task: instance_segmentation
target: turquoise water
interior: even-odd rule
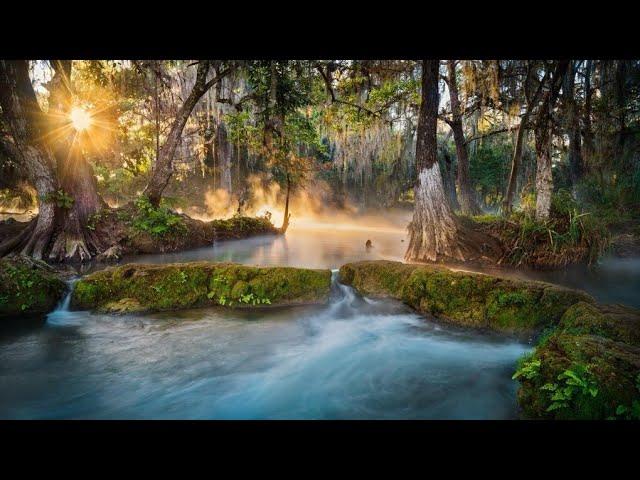
[[[443,325],[417,315],[398,302],[364,299],[345,286],[334,283],[331,301],[325,306],[236,311],[212,308],[134,316],[110,316],[68,311],[64,303],[45,319],[16,319],[0,325],[0,418],[237,419],[517,419],[516,384],[511,378],[516,360],[532,347],[521,341]],[[286,237],[260,237],[247,240],[223,242],[209,248],[174,254],[144,256],[128,260],[143,262],[169,262],[207,259],[255,264],[289,265],[336,269],[345,262],[366,259],[401,260],[406,244],[404,227],[388,225],[379,228],[347,230],[333,226],[291,230]],[[605,262],[598,271],[587,274],[584,269],[545,273],[512,273],[519,276],[537,277],[587,289],[601,301],[636,299],[639,265],[625,261],[617,264]],[[367,251],[363,245],[370,238],[374,247]]]

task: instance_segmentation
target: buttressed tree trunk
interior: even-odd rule
[[[18,235],[3,242],[0,246],[0,256],[15,252],[41,259],[43,258],[54,231],[56,214],[56,209],[52,198],[58,187],[55,171],[55,157],[44,141],[46,120],[39,106],[29,78],[27,61],[0,60],[0,104],[3,114],[3,119],[9,130],[10,137],[0,137],[5,150],[13,153],[14,161],[25,170],[27,179],[38,192],[39,202],[39,212],[37,217]]]
[[[189,95],[177,113],[167,137],[152,168],[151,176],[144,192],[153,206],[158,206],[163,193],[173,173],[173,161],[177,147],[180,141],[183,130],[194,108],[202,96],[214,85],[229,73],[229,69],[219,73],[215,77],[208,81],[206,79],[210,68],[211,62],[207,60],[201,60],[198,65],[195,83]]]
[[[549,217],[553,187],[551,152],[551,114],[556,102],[562,81],[568,66],[568,61],[559,61],[556,65],[550,87],[545,94],[538,115],[535,127],[535,139],[537,159],[536,180],[536,220],[544,220]]]
[[[408,228],[410,240],[405,257],[406,261],[435,261],[448,259],[462,261],[486,258],[497,260],[502,254],[500,246],[494,238],[474,231],[462,226],[455,217],[448,203],[437,158],[437,124],[439,60],[424,60],[422,75],[422,99],[418,121],[416,152],[416,161],[417,177],[415,187],[415,202],[413,218]]]
[[[46,258],[57,261],[70,260],[87,261],[99,250],[101,244],[86,227],[90,215],[102,207],[102,202],[97,193],[96,182],[90,166],[83,157],[76,141],[77,136],[70,124],[68,114],[72,105],[70,85],[72,61],[53,61],[54,75],[50,84],[49,112],[45,114],[39,107],[29,76],[27,61],[0,61],[0,104],[3,110],[3,117],[10,129],[10,138],[4,138],[3,142],[10,147],[14,159],[27,173],[27,178],[37,191],[39,202],[39,214],[19,235],[5,241],[0,247],[0,256],[15,252],[41,259]],[[71,198],[71,206],[56,206],[56,194],[60,191]]]
[[[50,114],[49,118],[51,132],[49,141],[56,158],[57,167],[56,171],[60,187],[73,201],[72,205],[65,209],[60,219],[59,231],[52,246],[49,258],[56,261],[71,260],[87,261],[104,247],[98,237],[86,227],[92,215],[105,206],[97,191],[97,182],[91,166],[83,156],[80,145],[86,132],[77,132],[69,125],[68,114],[73,106],[70,80],[72,68],[72,61],[53,61],[54,74],[49,87],[50,92],[49,103]]]
[[[452,119],[448,122],[453,132],[454,140],[456,146],[457,162],[457,181],[459,193],[458,199],[462,213],[466,215],[476,215],[481,213],[481,210],[477,203],[470,181],[468,154],[464,134],[462,120],[462,113],[459,100],[455,66],[456,62],[451,59],[448,63],[448,82],[450,97]]]

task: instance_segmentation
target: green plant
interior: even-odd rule
[[[260,297],[256,296],[253,292],[249,292],[251,293],[241,295],[238,300],[241,303],[256,305],[261,304],[271,304],[271,302],[268,298],[264,297]]]
[[[547,409],[547,413],[556,410],[569,408],[572,404],[589,397],[594,398],[599,394],[598,385],[588,367],[577,363],[572,369],[568,369],[557,376],[559,383],[545,383],[540,389],[550,392],[550,397],[551,403]]]
[[[140,196],[134,203],[137,209],[137,213],[132,222],[132,226],[135,230],[148,233],[155,236],[161,237],[165,237],[169,235],[182,235],[186,233],[187,229],[183,219],[181,216],[173,212],[163,203],[158,207],[154,207],[150,202],[146,196]]]
[[[64,190],[61,189],[43,196],[42,200],[45,202],[51,202],[56,204],[60,208],[66,209],[70,209],[73,205],[74,201],[73,197],[67,194]]]
[[[531,380],[535,378],[539,375],[539,370],[541,366],[541,361],[538,359],[533,359],[530,355],[522,358],[519,363],[519,367],[513,375],[512,378],[514,380],[522,377],[526,379]]]

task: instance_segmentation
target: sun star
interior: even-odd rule
[[[74,107],[70,113],[70,119],[73,126],[76,131],[81,132],[88,129],[92,122],[91,115],[84,109],[80,107]]]

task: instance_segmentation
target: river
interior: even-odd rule
[[[450,327],[420,316],[396,301],[364,299],[334,280],[331,298],[327,306],[276,308],[261,311],[209,308],[131,316],[111,316],[68,311],[64,302],[44,319],[7,321],[0,330],[0,418],[191,419],[512,419],[518,416],[515,396],[517,385],[511,378],[517,358],[532,348],[526,342],[497,335]],[[285,237],[263,237],[218,243],[211,247],[182,253],[140,256],[126,261],[157,263],[198,260],[231,261],[248,264],[285,265],[336,269],[343,263],[365,259],[401,260],[407,242],[401,219],[368,226],[322,223],[293,226]],[[593,273],[581,268],[558,272],[515,272],[510,275],[537,278],[586,289],[601,301],[638,305],[639,266],[636,260],[623,261],[607,260]],[[365,240],[372,240],[373,248],[365,250]]]

